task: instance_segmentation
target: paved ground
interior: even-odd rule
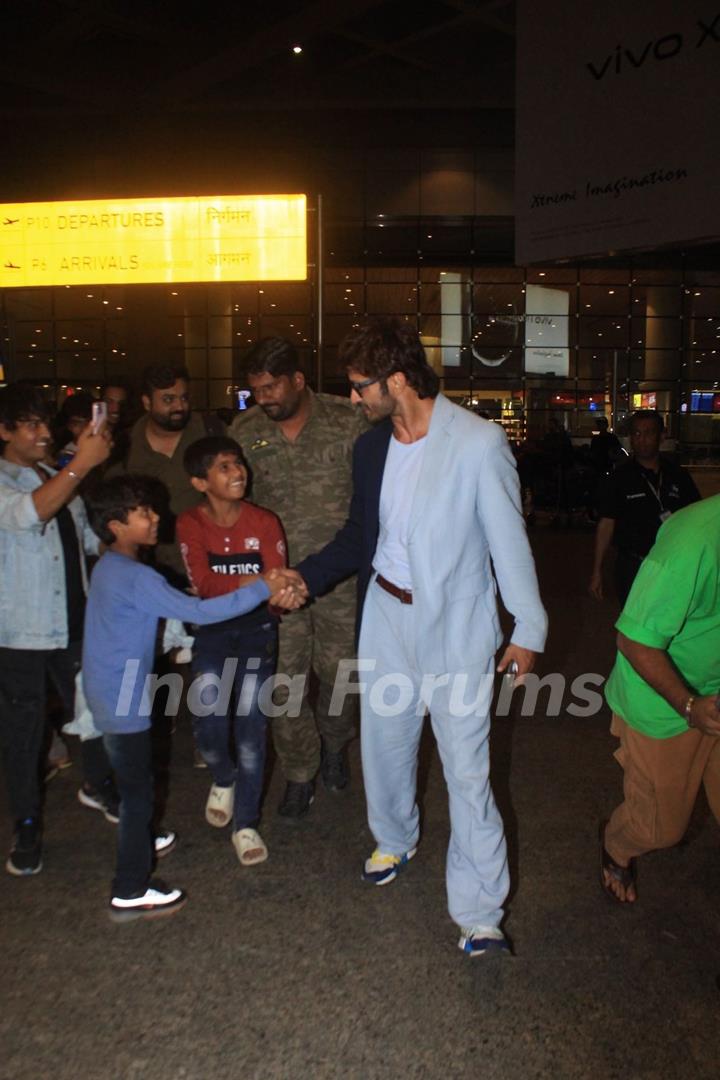
[[[357,748],[353,747],[353,791],[333,798],[320,791],[307,824],[295,830],[279,823],[273,813],[282,789],[279,775],[272,775],[263,830],[272,856],[262,867],[240,869],[226,832],[210,829],[202,821],[208,774],[194,769],[187,730],[175,734],[167,821],[181,830],[182,844],[162,867],[167,878],[188,888],[192,900],[177,917],[152,924],[112,925],[105,909],[113,852],[113,827],[77,803],[78,766],[58,776],[48,787],[45,868],[37,878],[0,880],[3,1006],[0,1012],[0,1077],[4,1080],[115,1080],[355,1078],[581,1078],[666,1080],[719,1076],[718,829],[700,803],[686,842],[676,850],[646,857],[641,865],[640,900],[633,910],[611,906],[597,885],[596,827],[620,795],[620,771],[613,759],[606,711],[585,719],[568,714],[569,692],[557,717],[514,715],[494,723],[494,784],[508,824],[514,885],[507,925],[518,955],[497,970],[461,955],[444,904],[443,865],[448,826],[442,773],[430,737],[425,740],[421,781],[425,825],[421,849],[403,877],[383,890],[362,885],[358,871],[371,845],[365,822]],[[613,605],[597,606],[584,594],[593,537],[580,529],[557,532],[542,524],[534,532],[544,596],[552,616],[552,634],[543,668],[573,678],[586,672],[607,674],[611,661]],[[9,841],[10,821],[2,816],[0,844]]]

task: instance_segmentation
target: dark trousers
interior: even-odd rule
[[[115,780],[120,798],[116,869],[112,887],[112,896],[126,898],[146,892],[154,856],[153,823],[154,790],[153,785],[151,735],[150,730],[135,733],[103,735],[103,742],[115,775]]]
[[[50,678],[60,696],[67,715],[72,716],[74,708],[75,678],[81,662],[81,643],[75,642],[64,649],[36,650],[0,648],[0,744],[11,815],[17,820],[40,816],[40,756],[43,745],[46,719],[46,676]],[[94,787],[101,787],[109,776],[110,768],[101,738],[81,743],[85,780]]]

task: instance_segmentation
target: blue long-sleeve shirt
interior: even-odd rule
[[[107,551],[99,561],[92,574],[86,611],[83,650],[83,681],[86,698],[98,730],[109,733],[133,733],[150,728],[152,701],[145,682],[153,670],[158,622],[160,618],[174,618],[198,624],[209,624],[242,615],[252,610],[269,597],[269,589],[262,579],[220,597],[202,600],[187,595],[169,586],[163,577],[151,568],[112,551]]]

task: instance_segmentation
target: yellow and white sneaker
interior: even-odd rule
[[[383,852],[378,849],[374,851],[369,859],[365,861],[362,877],[364,881],[381,886],[392,882],[397,876],[398,872],[406,866],[409,861],[416,854],[417,848],[413,848],[399,856]]]

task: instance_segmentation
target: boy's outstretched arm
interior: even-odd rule
[[[264,579],[265,575],[256,576],[253,582],[222,596],[204,600],[186,594],[170,586],[160,574],[148,567],[142,567],[135,584],[134,602],[140,610],[159,618],[174,618],[203,625],[226,620],[252,611],[260,604],[268,600],[271,590]],[[285,588],[289,583],[283,582]]]

